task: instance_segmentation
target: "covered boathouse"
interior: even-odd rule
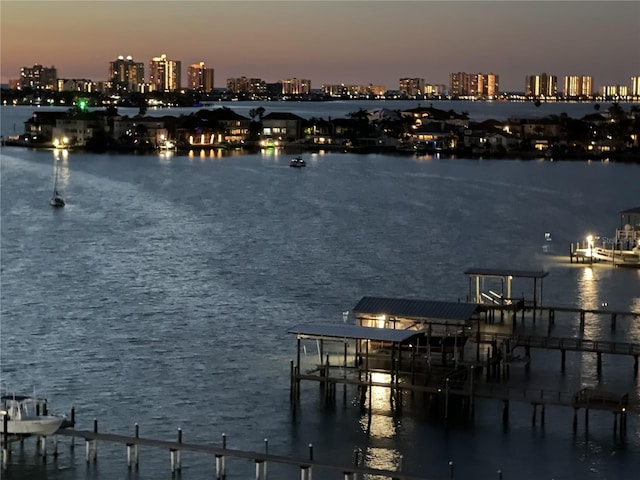
[[[480,319],[481,310],[476,303],[470,303],[408,299],[377,297],[364,296],[353,309],[356,324],[363,326],[393,329],[427,331],[428,327],[445,334],[459,330],[472,325],[472,321]]]

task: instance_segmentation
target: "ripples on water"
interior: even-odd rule
[[[611,415],[593,414],[588,436],[581,427],[571,436],[571,410],[548,408],[546,428],[531,428],[529,406],[513,405],[508,431],[502,430],[500,402],[479,402],[476,426],[444,430],[424,416],[419,400],[410,403],[400,419],[390,416],[385,392],[375,397],[376,415],[361,417],[350,392],[344,407],[340,391],[334,411],[321,407],[316,385],[303,388],[301,413],[294,422],[288,409],[288,362],[295,357],[295,341],[286,328],[307,321],[339,321],[365,295],[454,300],[466,297],[469,282],[462,272],[469,267],[545,268],[551,272],[544,285],[545,302],[639,311],[640,279],[639,271],[567,264],[568,245],[595,229],[609,236],[618,225],[618,211],[638,205],[639,166],[592,163],[442,160],[378,155],[313,155],[306,169],[290,169],[285,156],[248,155],[236,158],[128,156],[71,154],[63,160],[64,209],[54,211],[47,205],[52,175],[52,153],[3,148],[1,204],[2,222],[2,388],[30,390],[35,386],[60,411],[75,405],[83,429],[96,417],[102,430],[126,434],[139,421],[142,436],[171,439],[181,426],[186,441],[218,443],[224,431],[231,447],[259,450],[268,436],[270,452],[305,456],[308,443],[315,444],[315,458],[351,465],[354,446],[362,449],[368,464],[444,479],[453,460],[457,478],[492,478],[500,468],[507,478],[628,478],[639,467],[640,443],[637,421],[632,418],[626,448],[613,443]],[[567,354],[567,374],[559,373],[559,353],[535,353],[529,383],[565,391],[598,383],[591,354]],[[43,467],[20,461],[31,476],[68,479],[126,474],[124,447],[100,445],[98,467],[86,468],[80,448],[72,458],[66,449],[56,465]],[[639,394],[630,359],[604,356],[601,385]],[[638,323],[621,318],[613,335],[606,318],[601,325],[588,321],[585,336],[640,342]],[[168,475],[168,454],[143,450],[139,479]],[[184,454],[184,479],[213,475],[213,458]],[[235,462],[229,471],[232,479],[255,474],[252,464]],[[577,334],[577,317],[557,326],[557,333]],[[552,252],[542,255],[544,232],[553,232]],[[513,291],[530,291],[530,285],[516,283]],[[514,382],[528,377],[515,368]]]

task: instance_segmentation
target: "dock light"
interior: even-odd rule
[[[592,235],[588,235],[586,238],[588,251],[587,253],[590,257],[592,255],[592,251],[594,244],[594,238]]]

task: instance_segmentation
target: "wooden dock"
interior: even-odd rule
[[[342,385],[345,398],[347,386],[356,387],[361,409],[365,409],[368,400],[371,409],[372,388],[388,388],[391,408],[399,412],[402,407],[404,395],[423,394],[428,400],[444,406],[441,414],[446,426],[454,407],[462,417],[473,420],[475,399],[497,400],[503,403],[503,423],[508,423],[509,402],[527,403],[533,407],[532,424],[536,424],[539,408],[543,424],[547,405],[574,409],[574,431],[577,425],[577,412],[584,409],[586,426],[590,410],[610,411],[615,416],[614,431],[625,437],[628,412],[640,412],[640,401],[629,399],[628,394],[587,389],[576,392],[566,392],[535,388],[515,388],[509,384],[509,369],[514,362],[524,362],[528,369],[533,350],[555,350],[561,353],[560,370],[565,371],[566,352],[587,352],[597,356],[597,374],[602,375],[602,355],[628,356],[633,359],[633,373],[637,378],[640,344],[628,342],[601,341],[579,337],[556,337],[551,335],[557,312],[573,315],[572,323],[578,315],[582,330],[588,316],[610,316],[613,331],[619,318],[635,319],[640,317],[640,312],[613,311],[606,309],[587,309],[559,306],[529,306],[524,301],[503,305],[485,305],[481,313],[466,330],[468,340],[466,348],[451,347],[433,351],[428,339],[425,345],[419,337],[411,336],[411,330],[388,328],[300,325],[289,331],[298,335],[298,350],[303,338],[318,342],[321,362],[302,372],[300,353],[290,367],[291,401],[294,411],[299,400],[301,382],[318,382],[327,402],[335,401],[336,385]],[[524,332],[523,323],[536,321],[536,310],[541,321],[546,317],[548,324],[547,335],[532,335]],[[338,347],[331,355],[324,350],[323,342],[344,343],[344,349]],[[514,350],[524,349],[524,355],[515,355]],[[473,358],[463,358],[470,353]]]
[[[246,460],[255,462],[255,480],[267,480],[268,464],[278,464],[290,467],[301,480],[311,480],[314,470],[327,472],[345,480],[354,480],[367,477],[381,477],[396,480],[430,480],[426,476],[402,472],[400,466],[398,470],[388,470],[365,467],[362,451],[356,447],[353,452],[353,465],[343,465],[326,462],[314,458],[313,444],[308,444],[308,457],[304,458],[269,453],[268,440],[264,440],[265,448],[263,452],[234,449],[226,447],[227,437],[223,433],[221,445],[187,443],[182,441],[182,431],[178,429],[177,440],[171,441],[140,437],[137,424],[135,436],[97,432],[97,421],[94,420],[94,430],[79,430],[71,428],[60,429],[54,436],[56,449],[53,454],[57,456],[57,437],[71,437],[72,441],[77,438],[85,439],[86,448],[86,463],[97,460],[97,442],[116,443],[127,447],[126,457],[128,468],[139,468],[139,447],[150,447],[169,453],[171,473],[181,472],[182,466],[181,452],[190,452],[208,455],[215,459],[215,479],[222,480],[226,478],[231,459]],[[7,469],[10,452],[5,451],[3,457],[3,468]],[[41,447],[41,450],[46,457],[46,447]],[[43,439],[39,439],[41,445]],[[71,443],[72,449],[75,443]]]

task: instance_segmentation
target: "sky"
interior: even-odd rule
[[[312,88],[320,88],[322,84],[374,84],[397,90],[400,77],[423,78],[427,84],[449,84],[449,74],[457,72],[499,74],[501,91],[524,91],[525,76],[545,73],[558,76],[559,85],[565,75],[592,75],[596,89],[603,85],[630,85],[630,77],[640,75],[640,1],[456,1],[380,1],[372,0],[350,1],[252,1],[176,0],[100,1],[84,0],[62,1],[1,0],[0,5],[0,82],[19,78],[21,67],[38,64],[57,67],[58,78],[87,78],[97,82],[107,80],[109,64],[122,54],[144,64],[147,75],[150,58],[166,54],[169,59],[182,61],[183,86],[188,66],[201,61],[214,70],[215,87],[225,87],[227,78],[243,76],[262,79],[269,83],[289,78],[311,79]]]

